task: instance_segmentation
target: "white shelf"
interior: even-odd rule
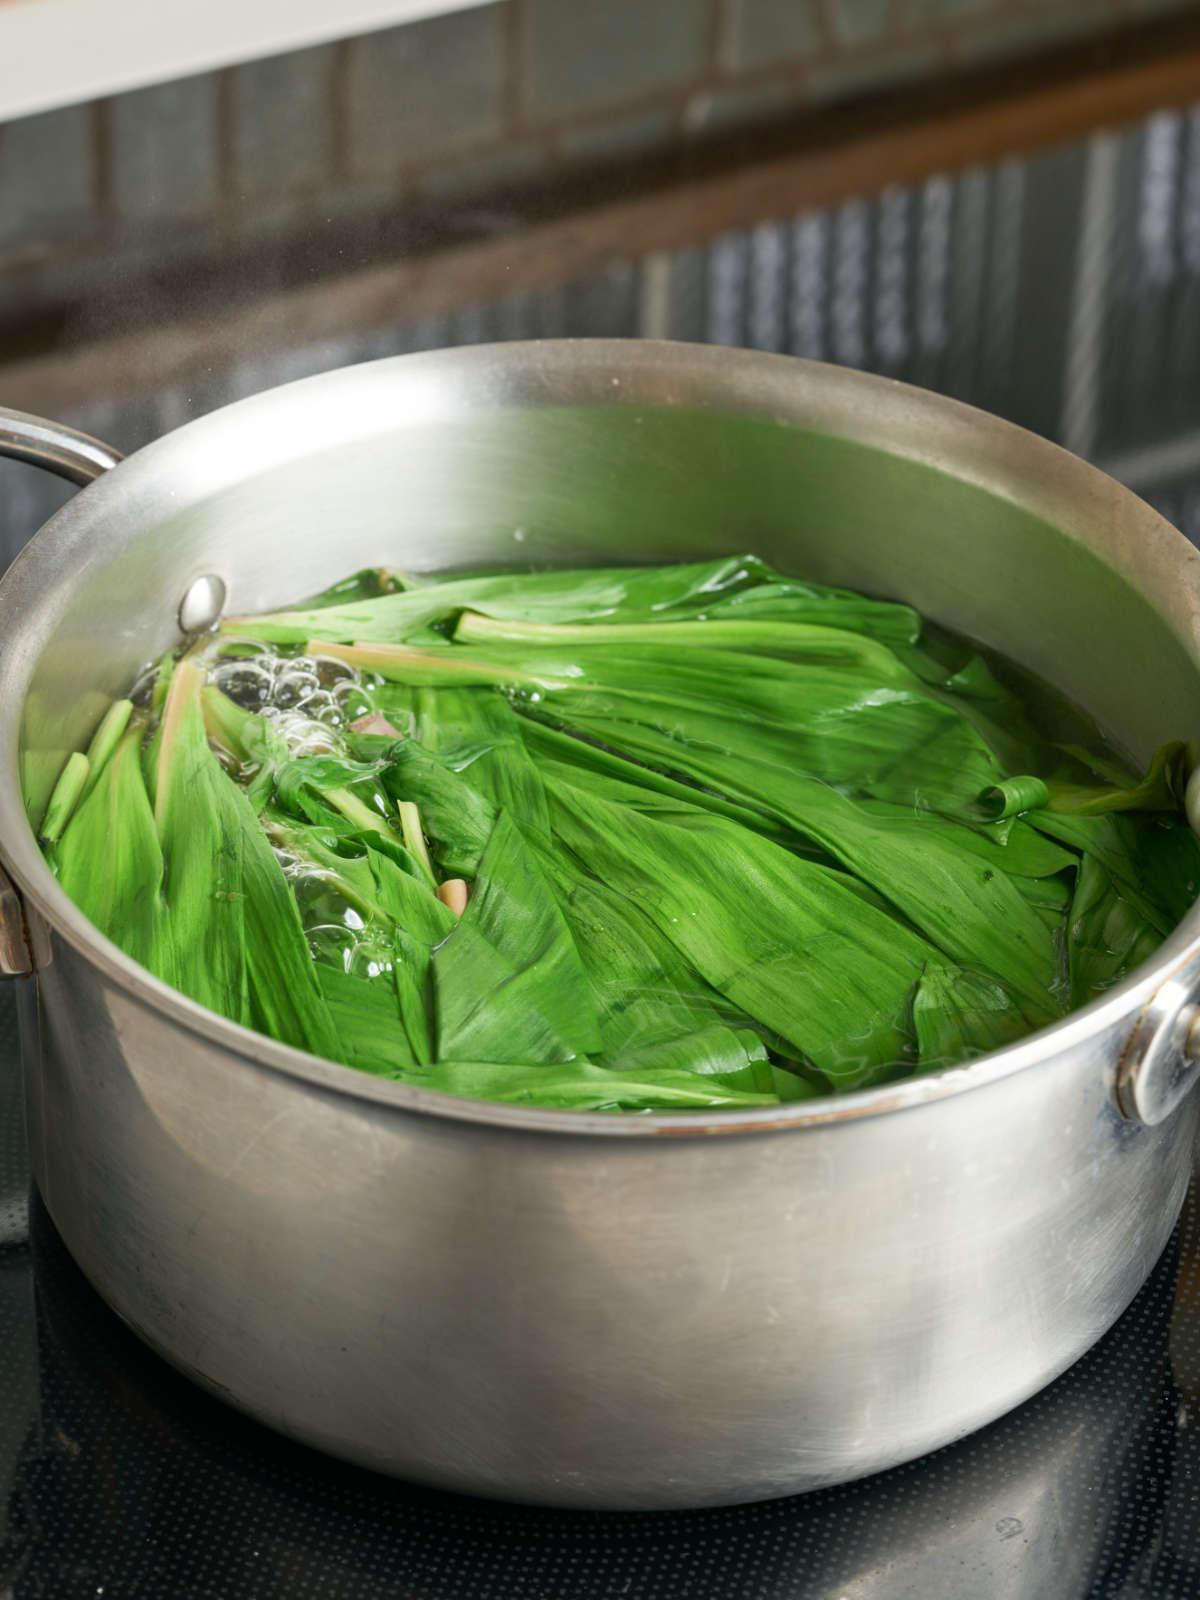
[[[442,13],[470,8],[493,0],[107,0],[0,0],[0,121],[330,40]]]

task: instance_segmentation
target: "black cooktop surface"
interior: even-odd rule
[[[852,1486],[765,1504],[685,1514],[602,1515],[509,1507],[424,1491],[345,1466],[277,1437],[204,1394],[147,1351],[91,1291],[64,1249],[30,1183],[23,1138],[13,995],[0,986],[0,1600],[522,1600],[937,1600],[1187,1600],[1200,1593],[1200,1202],[1195,1185],[1170,1248],[1134,1305],[1095,1349],[1040,1396],[981,1433],[915,1463]]]

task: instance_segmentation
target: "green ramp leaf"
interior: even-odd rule
[[[440,1060],[546,1063],[563,1062],[598,1052],[602,1043],[586,975],[561,910],[530,849],[507,813],[501,813],[480,863],[474,894],[451,936],[433,952],[433,976],[437,1021],[437,1053]]]

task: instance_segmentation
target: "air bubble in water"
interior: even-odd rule
[[[220,663],[210,675],[210,679],[221,691],[242,708],[251,711],[259,711],[270,701],[275,689],[275,675],[272,664],[259,658],[251,660],[242,659]]]
[[[392,971],[393,967],[390,950],[377,940],[368,938],[360,941],[347,953],[345,969],[352,976],[376,978]]]
[[[321,687],[315,671],[305,669],[296,662],[290,662],[276,674],[273,703],[279,709],[302,709],[310,699]]]
[[[348,663],[332,656],[311,657],[314,669],[323,687],[334,689],[347,686],[357,682],[358,676],[356,669]]]
[[[321,721],[312,719],[302,713],[291,711],[282,711],[274,714],[271,719],[287,744],[290,754],[294,757],[321,755],[343,755],[345,751],[344,743],[338,734],[336,729]]]
[[[336,924],[317,924],[306,929],[308,945],[313,958],[319,961],[332,959],[349,974],[352,970],[357,941],[353,931]]]
[[[363,692],[360,674],[351,665],[331,657],[279,654],[264,646],[256,656],[219,660],[209,673],[209,680],[243,708],[273,719],[294,754],[343,753],[342,741],[330,737],[330,730],[339,730],[369,707]]]

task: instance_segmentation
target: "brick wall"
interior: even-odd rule
[[[359,217],[401,213],[412,200],[464,202],[500,187],[566,179],[577,172],[982,62],[1032,53],[1068,38],[1111,30],[1154,13],[1188,9],[1183,0],[603,0],[498,0],[494,4],[9,123],[0,128],[0,321],[10,353],[24,314],[85,298],[97,274],[134,282],[172,259],[188,262]]]

